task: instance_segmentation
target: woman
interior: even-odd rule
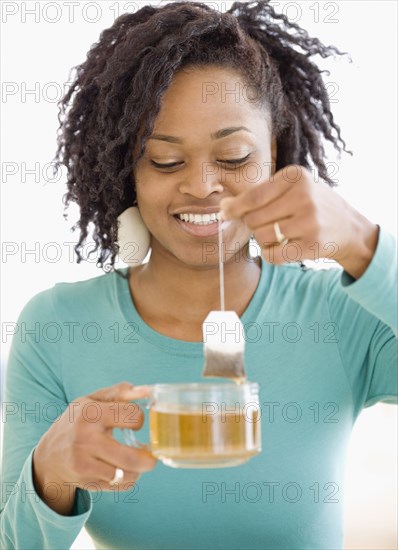
[[[84,524],[99,548],[234,548],[341,548],[344,456],[352,426],[361,409],[380,401],[396,403],[395,241],[331,190],[321,140],[345,147],[330,110],[320,72],[310,59],[312,55],[328,56],[339,51],[320,43],[276,13],[267,1],[234,4],[224,15],[201,3],[185,2],[149,7],[119,18],[90,51],[63,103],[57,159],[69,169],[66,202],[76,201],[80,208],[78,258],[92,222],[101,266],[112,269],[118,251],[129,251],[132,267],[73,284],[62,283],[33,297],[22,311],[18,323],[45,328],[38,342],[31,333],[13,341],[8,367],[6,400],[26,414],[8,414],[4,439],[2,541],[7,548],[68,548]],[[223,252],[227,308],[238,312],[246,329],[246,362],[249,379],[260,383],[262,394],[263,453],[238,468],[210,470],[176,470],[157,463],[145,448],[128,448],[114,428],[142,429],[141,440],[147,440],[147,424],[133,400],[146,395],[148,383],[200,381],[203,365],[202,322],[219,304],[217,214],[222,210]],[[341,270],[307,270],[300,261],[332,253]],[[147,254],[145,239],[135,246],[147,229],[150,235],[150,258],[146,264],[133,263]],[[253,259],[248,248],[253,234],[262,251]],[[313,166],[325,183],[315,183]],[[136,230],[128,234],[128,224],[135,224]]]

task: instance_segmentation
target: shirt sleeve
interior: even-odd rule
[[[5,399],[3,405],[4,438],[3,442],[0,527],[0,547],[10,549],[57,549],[70,548],[91,513],[92,505],[89,492],[78,489],[72,516],[63,516],[55,512],[42,501],[35,490],[32,473],[32,457],[36,446],[41,437],[68,406],[62,383],[60,343],[57,337],[59,326],[53,305],[54,288],[38,293],[25,305],[16,323],[7,366]]]
[[[373,258],[366,270],[359,279],[355,280],[347,273],[343,271],[338,280],[332,279],[336,284],[329,285],[328,300],[331,317],[339,324],[339,348],[341,359],[351,386],[357,415],[363,407],[368,407],[378,402],[398,404],[397,313],[397,247],[395,238],[380,228],[377,247]]]
[[[397,262],[397,243],[394,237],[380,228],[378,242],[374,256],[366,271],[358,280],[354,280],[349,274],[344,271],[341,278],[341,283],[347,295],[360,304],[368,311],[374,315],[392,329],[397,337],[398,315],[397,293],[398,289]]]

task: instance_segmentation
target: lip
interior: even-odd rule
[[[182,221],[178,218],[174,217],[173,218],[180,228],[187,233],[192,236],[199,237],[210,237],[218,235],[219,223],[217,222],[206,225],[197,225],[187,222]],[[227,226],[232,222],[229,221],[222,221],[222,230],[224,231]]]

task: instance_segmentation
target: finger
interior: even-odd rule
[[[256,240],[262,249],[265,249],[271,247],[277,247],[281,245],[278,242],[276,233],[274,223],[269,224],[264,224],[258,227],[253,233]],[[282,234],[287,238],[288,238],[284,232],[283,225],[284,221],[279,221],[279,227]]]
[[[273,224],[268,224],[260,228],[254,232],[254,236],[262,250],[262,256],[268,263],[277,264],[299,262],[305,260],[305,252],[307,248],[304,238],[306,220],[304,216],[293,220],[291,218],[280,221],[280,229],[283,234],[289,241],[284,244],[275,242],[275,230]]]
[[[278,220],[279,228],[284,237],[288,239],[290,243],[294,242],[301,241],[304,231],[303,226],[304,220],[301,218],[286,218],[282,220]],[[254,230],[254,236],[261,248],[274,247],[282,246],[277,241],[275,230],[274,223],[267,223]]]
[[[151,470],[156,466],[157,460],[147,449],[130,447],[120,443],[114,439],[109,437],[107,441],[101,440],[101,445],[97,445],[95,451],[95,457],[116,467],[121,468],[125,471],[144,473]]]
[[[294,216],[295,212],[295,205],[291,203],[291,201],[284,199],[282,200],[277,200],[270,204],[247,213],[242,216],[244,223],[253,231],[263,226],[268,225],[272,226],[276,222],[280,223]]]
[[[324,256],[332,260],[338,251],[338,245],[333,242],[324,242],[318,233],[312,221],[305,214],[292,218],[286,219],[280,222],[280,230],[285,235],[288,240],[288,244],[282,245],[274,244],[270,243],[273,228],[268,225],[260,228],[253,233],[261,248],[267,252],[263,256],[266,260],[273,255],[275,260],[270,263],[282,263],[282,257],[285,262],[295,262],[307,260],[317,261]],[[277,261],[279,256],[280,262]]]
[[[149,397],[151,392],[151,387],[146,385],[140,386],[134,386],[133,384],[126,382],[122,382],[112,386],[100,389],[88,396],[90,399],[101,401],[127,401]]]
[[[247,213],[259,208],[270,204],[279,198],[283,197],[294,185],[294,181],[286,178],[279,173],[274,176],[274,180],[265,182],[250,188],[234,197],[221,200],[220,205],[221,217],[226,220],[231,219],[241,218]]]
[[[111,490],[114,486],[110,485],[110,481],[114,479],[116,467],[119,467],[95,457],[81,459],[79,470],[79,480],[76,482],[80,487],[93,490],[97,484],[104,490]],[[127,484],[131,489],[131,484],[136,482],[139,478],[141,474],[139,472],[128,470],[123,470],[124,474],[122,481],[119,485],[119,489],[124,490],[128,489]]]
[[[103,491],[111,491],[115,492],[124,491],[132,491],[131,498],[129,495],[127,502],[138,502],[138,500],[133,497],[135,491],[137,491],[137,482],[140,478],[140,474],[136,474],[131,481],[126,477],[119,483],[111,485],[109,482],[103,482],[103,481],[99,483],[99,488]],[[117,500],[114,501],[117,502]]]
[[[116,402],[98,403],[95,404],[100,408],[101,425],[105,428],[129,428],[135,430],[140,429],[144,423],[145,417],[144,413],[140,406],[136,403]]]

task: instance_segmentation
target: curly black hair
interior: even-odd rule
[[[186,1],[173,1],[161,6],[145,6],[134,13],[127,13],[117,18],[112,26],[101,33],[99,41],[91,46],[85,62],[74,68],[76,75],[68,91],[59,103],[57,150],[54,160],[57,172],[63,164],[67,170],[67,193],[63,196],[66,209],[72,200],[80,207],[80,219],[72,229],[80,228],[80,237],[75,249],[78,264],[82,259],[81,251],[88,234],[89,223],[93,224],[94,253],[101,249],[97,265],[106,271],[112,270],[118,253],[118,215],[135,202],[134,167],[145,151],[145,145],[161,107],[161,101],[176,72],[185,66],[214,65],[238,70],[245,83],[259,91],[258,100],[268,109],[272,122],[272,130],[277,142],[276,170],[291,164],[299,164],[308,168],[315,165],[320,175],[330,186],[334,185],[328,175],[322,141],[326,139],[340,152],[346,149],[338,126],[334,121],[321,71],[309,57],[319,55],[323,58],[342,53],[335,46],[326,46],[281,14],[277,14],[268,0],[235,2],[227,12],[221,13],[205,3]],[[136,143],[140,152],[133,159]]]

